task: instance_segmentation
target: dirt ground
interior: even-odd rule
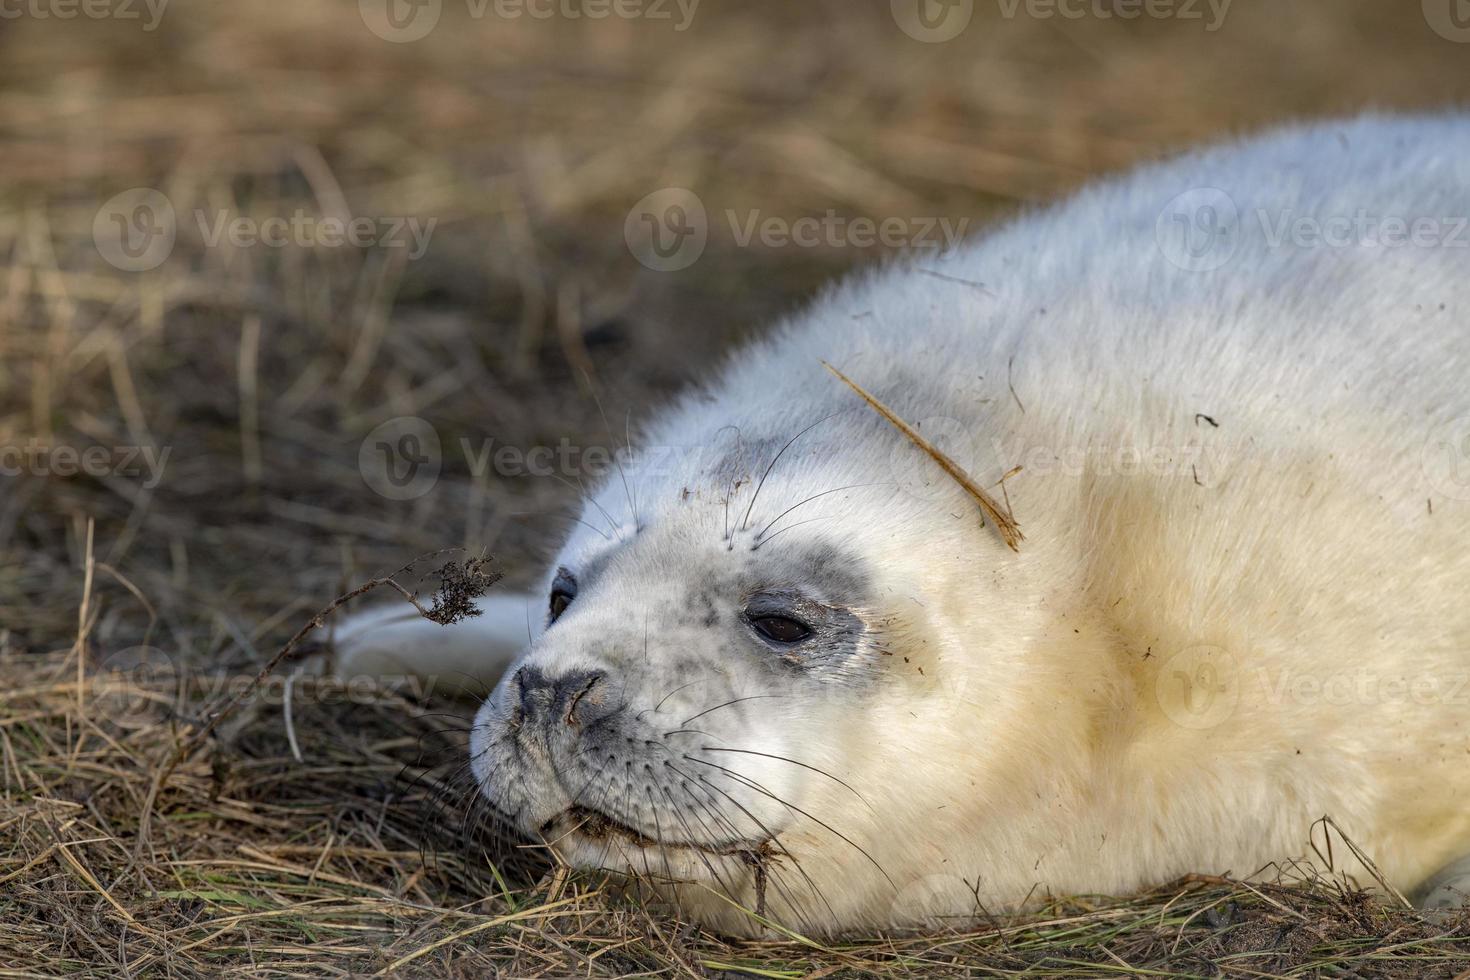
[[[1463,103],[1470,92],[1470,35],[1451,0],[1159,0],[1131,19],[1127,0],[974,0],[917,20],[914,2],[645,2],[601,18],[576,0],[295,0],[291,3],[17,0],[0,5],[0,743],[0,976],[331,976],[391,971],[410,976],[720,976],[1217,975],[1454,976],[1470,969],[1470,930],[1428,924],[1324,883],[1284,890],[1200,877],[1136,899],[1060,899],[1039,918],[929,936],[733,944],[609,893],[603,881],[551,872],[527,852],[493,869],[461,784],[464,705],[409,688],[336,691],[272,677],[253,693],[243,686],[297,628],[344,589],[443,548],[490,554],[511,585],[537,577],[593,463],[708,364],[840,274],[891,254],[847,236],[810,245],[742,237],[752,217],[900,219],[972,231],[1137,160],[1286,119]],[[641,201],[670,187],[690,190],[709,216],[704,252],[667,258],[637,245]],[[377,445],[421,448],[439,472],[406,487],[385,478]],[[424,433],[380,426],[403,416],[425,420],[440,448],[399,440]],[[534,447],[567,447],[579,461],[537,469]],[[204,735],[219,707],[243,691],[247,706]],[[329,223],[357,218],[358,242],[333,242]],[[412,586],[443,557],[400,577]]]

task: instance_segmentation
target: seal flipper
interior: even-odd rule
[[[1429,918],[1434,919],[1454,917],[1470,909],[1470,856],[1466,856],[1442,869],[1430,878],[1413,897],[1414,905]]]
[[[435,689],[453,691],[472,696],[481,696],[491,689],[540,628],[540,602],[527,595],[495,593],[476,600],[480,614],[446,627],[424,618],[405,602],[370,609],[349,617],[336,631],[332,641],[335,652],[331,672],[343,678],[409,676],[433,683]]]

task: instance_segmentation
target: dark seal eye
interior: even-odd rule
[[[577,589],[576,579],[565,569],[560,569],[553,583],[549,604],[549,622],[554,623],[565,611],[575,597]]]
[[[763,637],[771,642],[779,644],[794,644],[809,638],[812,634],[810,628],[800,621],[782,616],[762,616],[751,620],[751,626]]]

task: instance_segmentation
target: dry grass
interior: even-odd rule
[[[4,774],[3,926],[0,931],[0,975],[216,976],[229,967],[267,976],[368,974],[402,969],[407,975],[528,976],[718,975],[725,970],[775,977],[846,976],[924,977],[977,976],[1022,969],[1041,977],[1088,974],[1453,976],[1470,962],[1470,921],[1438,926],[1321,880],[1304,887],[1254,886],[1200,877],[1127,902],[1077,899],[1056,902],[1036,917],[963,933],[937,925],[931,935],[825,944],[799,941],[726,943],[588,880],[558,874],[529,855],[492,872],[473,827],[456,827],[459,789],[450,775],[464,739],[423,699],[386,689],[358,692],[351,702],[304,684],[293,710],[306,761],[291,759],[277,703],[258,698],[255,713],[228,735],[188,755],[149,808],[155,775],[221,699],[216,676],[163,670],[97,671],[79,693],[67,655],[9,658],[0,745]]]
[[[907,438],[922,452],[934,461],[972,497],[983,514],[982,525],[986,519],[995,527],[1005,543],[1013,551],[1018,551],[1020,542],[1025,539],[1008,506],[1004,508],[997,502],[965,472],[963,468],[935,446],[872,394],[831,365],[824,362],[824,366],[834,375],[857,394],[876,412]],[[1013,475],[1018,469],[1006,475]]]
[[[1297,115],[1463,101],[1467,48],[1434,36],[1411,4],[1358,0],[1236,4],[1216,33],[1189,22],[1005,19],[984,3],[960,40],[923,46],[896,31],[885,3],[705,4],[688,32],[639,21],[473,21],[453,2],[428,40],[389,45],[366,31],[351,0],[275,4],[171,4],[154,32],[122,20],[5,19],[0,34],[0,447],[141,447],[170,454],[160,483],[124,473],[65,475],[54,465],[0,480],[0,967],[4,975],[331,975],[399,967],[405,975],[595,976],[745,972],[768,976],[953,976],[991,972],[1217,974],[1453,975],[1470,965],[1465,931],[1435,927],[1328,886],[1289,890],[1198,880],[1129,902],[1060,900],[1039,919],[958,935],[866,940],[829,948],[791,942],[730,945],[521,855],[495,870],[458,793],[465,707],[399,688],[337,693],[275,682],[160,781],[159,772],[231,691],[334,594],[421,554],[452,546],[496,553],[512,582],[530,577],[578,488],[553,480],[474,473],[457,443],[616,445],[588,392],[635,421],[736,338],[794,305],[840,270],[882,258],[875,250],[742,247],[715,234],[702,261],[677,275],[645,271],[623,246],[623,220],[633,202],[663,186],[695,188],[716,220],[725,210],[988,220],[1063,191],[1088,176],[1223,132]],[[410,262],[401,250],[206,246],[194,214],[288,215],[296,211],[437,220],[427,254]],[[429,495],[399,502],[371,493],[357,469],[359,443],[382,420],[411,413],[432,421],[445,447],[443,474]],[[91,240],[100,203],[135,185],[164,191],[181,219],[175,252],[154,272],[125,273],[105,263]]]

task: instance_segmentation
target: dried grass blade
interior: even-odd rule
[[[1025,538],[1009,509],[1004,509],[956,463],[898,416],[881,401],[829,363],[822,360],[823,366],[861,397],[880,415],[929,456],[975,500],[986,518],[996,527],[1005,543],[1013,551],[1019,551],[1019,544]]]

